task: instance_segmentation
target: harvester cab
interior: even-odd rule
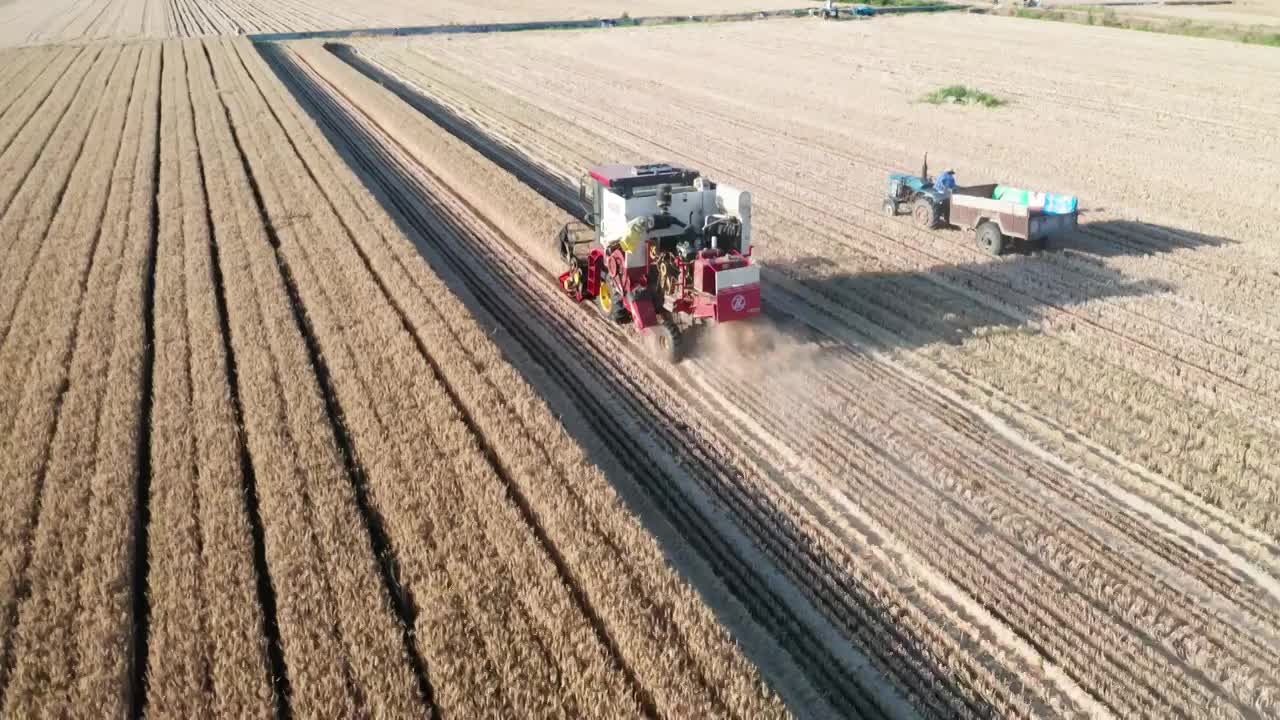
[[[561,287],[577,301],[593,301],[613,322],[633,324],[655,354],[672,363],[678,359],[679,334],[692,326],[740,321],[760,315],[759,269],[751,260],[751,194],[710,181],[696,171],[663,163],[638,165],[601,165],[590,168],[580,188],[586,227],[566,226],[559,235],[557,248],[569,267],[560,276]]]

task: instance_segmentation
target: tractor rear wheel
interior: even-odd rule
[[[924,228],[931,229],[937,225],[938,219],[938,210],[935,204],[931,200],[926,197],[921,197],[915,200],[912,210],[912,216],[915,223],[919,226]]]
[[[985,221],[976,227],[976,240],[979,248],[991,255],[998,256],[1004,251],[1005,239],[998,225],[991,221]]]

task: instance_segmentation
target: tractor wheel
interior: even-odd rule
[[[894,200],[886,199],[883,203],[883,211],[886,216],[891,217],[896,217],[898,213],[898,204]]]
[[[678,335],[671,325],[665,322],[649,328],[645,336],[645,343],[649,354],[655,359],[667,364],[675,364],[679,361],[678,348]]]
[[[995,256],[1002,254],[1005,243],[1005,239],[998,225],[991,221],[985,221],[976,228],[976,239],[978,247],[989,254]]]
[[[925,197],[920,197],[913,203],[912,216],[914,221],[919,227],[930,229],[935,227],[938,221],[938,210],[936,206],[932,201]]]

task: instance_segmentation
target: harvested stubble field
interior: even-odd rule
[[[668,567],[656,542],[624,508],[609,482],[360,183],[247,42],[223,39],[11,51],[0,109],[0,508],[0,703],[4,717],[270,717],[555,716],[778,717],[786,711],[699,596]],[[726,596],[719,611],[742,614]]]
[[[557,0],[553,2],[498,2],[494,0],[437,0],[426,4],[417,0],[371,0],[343,3],[314,0],[8,0],[0,3],[0,47],[107,39],[163,38],[438,25],[457,23],[489,23],[602,18],[650,15],[686,15],[690,13],[722,13],[805,7],[810,0],[701,0],[694,5],[686,0]]]
[[[1280,418],[1275,353],[1280,346],[1280,250],[1273,242],[1280,206],[1236,201],[1240,177],[1262,177],[1280,166],[1275,133],[1280,106],[1266,91],[1280,76],[1280,57],[1263,48],[995,18],[941,17],[841,24],[791,23],[390,41],[268,50],[287,84],[403,227],[422,230],[429,255],[481,317],[505,326],[508,354],[529,353],[526,371],[570,425],[594,403],[619,405],[678,465],[649,467],[647,489],[686,535],[701,521],[753,543],[805,598],[786,600],[816,612],[788,648],[837,713],[859,708],[860,699],[831,690],[857,659],[820,675],[821,654],[846,641],[926,715],[1271,716],[1280,709]],[[756,191],[758,253],[766,268],[766,302],[783,340],[776,353],[745,364],[708,349],[672,373],[654,372],[628,354],[563,352],[565,341],[596,348],[618,344],[607,330],[582,329],[578,312],[521,277],[554,269],[546,244],[583,168],[596,161],[676,160]],[[885,173],[916,168],[923,150],[973,183],[989,179],[1078,193],[1087,207],[1081,231],[1038,253],[985,258],[961,232],[924,232],[879,213]],[[957,81],[1011,100],[999,110],[918,104],[923,93]],[[757,608],[765,598],[726,568],[723,579]],[[724,517],[681,515],[707,497]],[[513,263],[494,247],[524,250],[519,262],[487,275],[476,270]],[[725,76],[685,72],[690,64],[736,68]],[[657,415],[681,430],[647,423]]]

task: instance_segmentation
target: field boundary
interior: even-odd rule
[[[319,39],[338,39],[358,37],[399,37],[446,34],[478,34],[546,30],[563,30],[703,23],[714,23],[809,17],[816,10],[816,6],[789,9],[696,15],[671,15],[570,20],[556,20],[497,23],[449,24],[293,32],[261,33],[247,34],[249,40],[256,43]],[[872,7],[873,14],[892,14],[965,10],[969,5],[943,3],[934,5],[887,7]]]

